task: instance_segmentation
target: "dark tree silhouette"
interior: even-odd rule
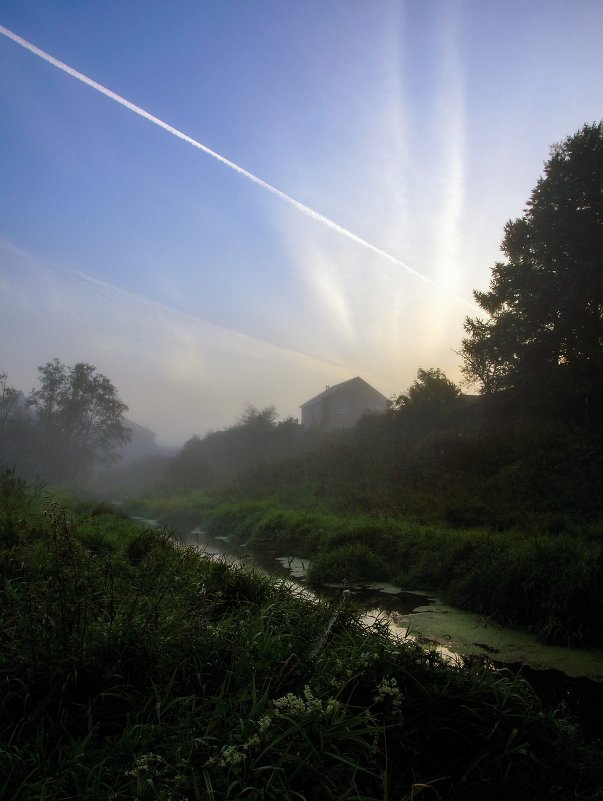
[[[392,410],[397,411],[404,409],[420,409],[424,410],[441,408],[447,404],[455,401],[461,394],[460,389],[438,368],[431,368],[427,370],[419,368],[416,379],[406,392],[396,397],[392,404]]]
[[[501,248],[508,259],[493,268],[489,292],[473,292],[477,303],[489,315],[489,319],[467,318],[465,322],[466,337],[461,345],[465,376],[480,383],[483,393],[506,392],[518,400],[523,409],[536,408],[540,414],[580,421],[601,416],[603,389],[603,123],[586,126],[554,147],[522,217],[507,223]]]
[[[13,467],[26,460],[31,448],[31,440],[32,426],[27,404],[22,392],[13,387],[9,386],[7,373],[1,372],[0,377],[0,464]]]

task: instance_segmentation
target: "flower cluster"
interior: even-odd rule
[[[235,768],[245,761],[247,757],[244,752],[245,746],[228,745],[223,748],[218,757],[214,757],[209,760],[209,764],[216,764],[222,767]]]
[[[242,744],[224,746],[220,753],[210,759],[207,765],[216,765],[223,768],[238,769],[246,759],[249,753],[257,749],[265,742],[267,734],[279,717],[283,716],[303,721],[309,718],[318,718],[324,720],[331,719],[341,708],[340,702],[333,698],[325,702],[315,697],[310,687],[306,685],[302,696],[289,693],[273,701],[273,711],[262,716],[256,723],[256,732]]]
[[[232,768],[237,769],[247,758],[247,753],[257,748],[261,745],[264,736],[272,724],[273,718],[271,714],[266,714],[259,719],[256,724],[257,729],[256,733],[243,743],[238,745],[231,745],[223,747],[219,754],[208,761],[208,765],[217,765],[220,767]]]
[[[278,714],[283,714],[292,717],[297,717],[318,716],[326,718],[331,718],[340,708],[340,703],[335,699],[329,699],[325,705],[321,700],[315,697],[310,687],[306,684],[302,697],[289,693],[273,702],[275,708]]]
[[[358,658],[359,663],[362,668],[367,668],[380,659],[379,654],[375,652],[368,652],[362,651]]]
[[[160,773],[164,773],[166,765],[165,760],[160,756],[152,752],[150,752],[137,756],[134,760],[134,764],[131,770],[125,772],[126,776],[134,778],[145,778],[149,776],[154,776]]]
[[[400,712],[402,708],[403,695],[395,678],[391,677],[392,678],[384,678],[378,686],[377,688],[377,692],[373,699],[375,703],[383,702],[386,698],[390,698],[392,701],[392,710],[395,712]]]

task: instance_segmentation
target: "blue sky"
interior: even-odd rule
[[[420,368],[439,367],[458,380],[463,319],[472,311],[472,290],[486,288],[507,219],[520,216],[552,145],[603,114],[603,3],[587,0],[572,2],[344,0],[226,0],[210,2],[5,0],[0,7],[0,25],[184,133],[401,262],[371,251],[9,40],[0,35],[0,365],[14,385],[28,391],[36,382],[36,367],[57,356],[67,363],[89,361],[111,378],[130,407],[131,418],[156,430],[161,441],[174,443],[232,422],[248,404],[275,404],[282,416],[297,415],[299,405],[328,385],[359,374],[388,396],[406,389]]]

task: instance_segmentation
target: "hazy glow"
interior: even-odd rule
[[[438,118],[442,128],[446,133],[444,146],[445,154],[445,171],[442,178],[441,219],[438,228],[438,250],[436,254],[436,265],[438,281],[452,293],[457,291],[460,271],[459,252],[464,194],[465,140],[464,79],[458,51],[458,33],[455,25],[446,34],[443,50],[442,72]]]
[[[65,362],[88,361],[107,374],[118,387],[127,387],[120,395],[135,413],[136,421],[162,432],[168,442],[181,442],[193,433],[201,433],[236,420],[247,403],[262,407],[274,403],[274,374],[279,376],[279,410],[282,415],[299,416],[299,404],[306,400],[310,386],[319,391],[324,385],[351,377],[348,369],[217,326],[73,271],[63,270],[31,257],[0,241],[0,259],[20,276],[17,287],[0,276],[0,318],[19,346],[2,364],[17,385],[26,391],[37,381],[36,367],[59,353]],[[45,337],[43,344],[28,328],[27,318],[33,306]]]
[[[90,361],[111,378],[130,407],[131,418],[157,431],[160,440],[172,442],[232,423],[247,403],[276,405],[281,415],[299,415],[299,405],[327,385],[359,374],[387,396],[405,391],[419,368],[438,367],[460,380],[458,349],[474,289],[486,289],[507,219],[520,215],[553,144],[599,116],[603,107],[603,5],[597,0],[571,4],[484,3],[479,1],[300,3],[151,3],[144,6],[108,0],[93,11],[85,4],[3,2],[0,14],[0,149],[3,154],[0,202],[0,365],[12,384],[26,391],[36,383],[36,367],[57,356],[67,363]]]

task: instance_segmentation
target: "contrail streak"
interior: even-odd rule
[[[394,256],[366,240],[317,211],[309,207],[191,137],[66,64],[1,25],[0,33],[17,44],[102,94],[196,148],[200,150],[292,206],[302,213],[391,262],[401,267],[410,274],[431,285],[439,291],[454,297],[475,310],[475,305],[463,298],[453,295],[440,285]]]

